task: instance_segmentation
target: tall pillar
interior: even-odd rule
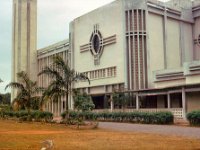
[[[61,104],[60,105],[61,101],[61,98],[59,98],[58,101],[58,116],[60,116],[61,112],[60,106]]]
[[[167,97],[167,108],[170,109],[171,108],[171,104],[170,95],[168,92]]]
[[[32,80],[37,81],[37,29],[37,0],[13,0],[13,9],[12,40],[12,82],[17,82],[17,73],[23,71],[27,72],[27,73]],[[15,98],[17,93],[16,89],[11,89],[11,101]]]
[[[51,112],[54,113],[54,109],[53,106],[54,108],[53,101],[51,101],[51,106],[52,108]]]
[[[50,102],[48,102],[48,112],[50,112],[51,111]]]
[[[139,96],[140,95],[136,94],[136,110],[139,110]]]
[[[69,109],[74,110],[74,102],[72,94],[69,94],[69,101],[68,99],[69,103],[70,101],[71,107],[69,107]]]
[[[63,96],[61,99],[61,113],[63,113]]]
[[[114,96],[110,95],[110,109],[112,113],[114,109],[114,104],[113,97]]]
[[[183,118],[186,119],[186,97],[185,88],[183,86],[182,91],[182,104],[183,114]]]

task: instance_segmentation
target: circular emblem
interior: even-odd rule
[[[102,48],[103,50],[102,45],[102,37],[100,32],[98,31],[94,32],[96,33],[92,33],[90,40],[91,44],[91,51],[93,55],[98,55],[102,53]]]
[[[98,52],[100,48],[100,39],[98,35],[99,34],[95,34],[93,37],[92,42],[92,46],[95,52],[98,53]]]

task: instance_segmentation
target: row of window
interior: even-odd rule
[[[110,68],[106,68],[92,71],[82,73],[90,79],[96,79],[110,77],[115,77],[117,73],[116,68],[117,67],[108,67]]]

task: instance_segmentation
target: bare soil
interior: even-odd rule
[[[200,140],[195,138],[191,138],[172,135],[163,135],[155,133],[148,133],[129,131],[113,131],[112,129],[78,130],[71,129],[65,125],[55,124],[29,123],[19,123],[14,121],[6,120],[0,120],[0,150],[26,150],[30,149],[33,150],[37,150],[41,149],[41,143],[48,139],[53,141],[55,150],[74,150],[78,149],[83,150],[130,150],[137,149],[141,150],[146,149],[151,150],[157,149],[161,150],[179,149],[183,150],[194,149],[200,149]]]

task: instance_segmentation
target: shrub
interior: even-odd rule
[[[86,120],[96,120],[103,121],[122,122],[131,122],[136,123],[153,124],[172,124],[174,119],[173,114],[170,112],[159,112],[155,113],[137,112],[103,112],[99,113],[93,112],[78,112],[72,111],[68,113],[71,120],[76,119],[78,115],[79,116],[85,117]],[[64,119],[66,112],[65,112],[61,114],[62,118]]]
[[[94,109],[95,107],[95,106],[92,100],[91,101],[91,97],[85,93],[82,94],[78,91],[74,91],[75,96],[74,97],[74,108],[78,110],[79,111],[81,110],[83,112],[90,111]]]
[[[13,112],[15,111],[3,111],[0,113],[0,117],[3,118],[17,118],[21,121],[32,121],[33,118],[36,121],[51,121],[53,118],[53,114],[50,112],[44,112],[36,110],[35,111],[31,111],[29,115],[28,111],[24,110],[20,110],[22,111]]]
[[[197,111],[193,111],[187,114],[186,116],[187,118],[190,123],[190,125],[196,126],[200,126],[200,110],[195,110]]]
[[[4,105],[0,104],[0,111],[10,111],[12,107],[9,105]]]

